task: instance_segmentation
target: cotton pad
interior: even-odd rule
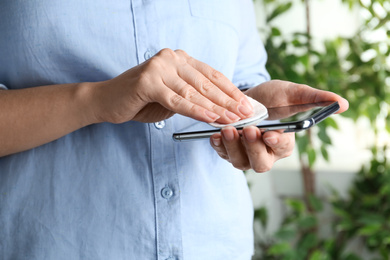
[[[250,102],[254,109],[254,114],[252,117],[240,120],[236,122],[229,124],[210,123],[211,126],[218,128],[222,128],[226,126],[243,127],[251,125],[255,125],[259,123],[268,117],[268,113],[267,109],[264,105],[252,98],[248,96],[246,96],[249,102]]]

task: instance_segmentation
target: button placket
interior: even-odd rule
[[[181,259],[182,253],[181,229],[180,224],[180,208],[179,183],[175,160],[175,144],[171,139],[173,128],[169,120],[164,120],[153,124],[149,124],[150,128],[151,147],[152,155],[151,159],[153,179],[154,193],[156,201],[156,228],[158,229],[157,244],[159,254],[158,259],[164,260],[170,257],[177,260]]]

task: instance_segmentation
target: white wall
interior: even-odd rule
[[[310,5],[311,7],[311,26],[313,38],[316,39],[321,40],[334,37],[339,35],[350,36],[354,34],[361,20],[361,16],[357,10],[352,11],[345,4],[341,4],[341,0],[312,0]],[[276,19],[272,22],[284,31],[282,33],[290,33],[298,31],[306,31],[306,20],[305,7],[301,0],[294,0],[294,2],[291,10]],[[265,13],[264,6],[261,0],[256,0],[254,5],[257,17],[257,23],[259,28],[266,26],[270,26],[265,23]]]

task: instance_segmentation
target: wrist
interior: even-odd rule
[[[77,110],[80,116],[81,124],[85,126],[88,125],[102,122],[100,119],[98,111],[99,105],[99,101],[97,97],[97,92],[99,89],[99,84],[92,82],[84,82],[76,84],[75,99]]]

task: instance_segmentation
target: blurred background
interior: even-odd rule
[[[271,172],[263,173],[246,172],[255,208],[255,259],[349,259],[390,259],[390,171],[389,158],[390,122],[388,116],[390,109],[390,0],[254,0],[259,31],[269,55],[267,68],[272,78],[302,83],[321,89],[333,91],[348,99],[350,103],[350,109],[341,115],[335,115],[310,130],[296,135],[296,150],[292,156],[277,162]]]

